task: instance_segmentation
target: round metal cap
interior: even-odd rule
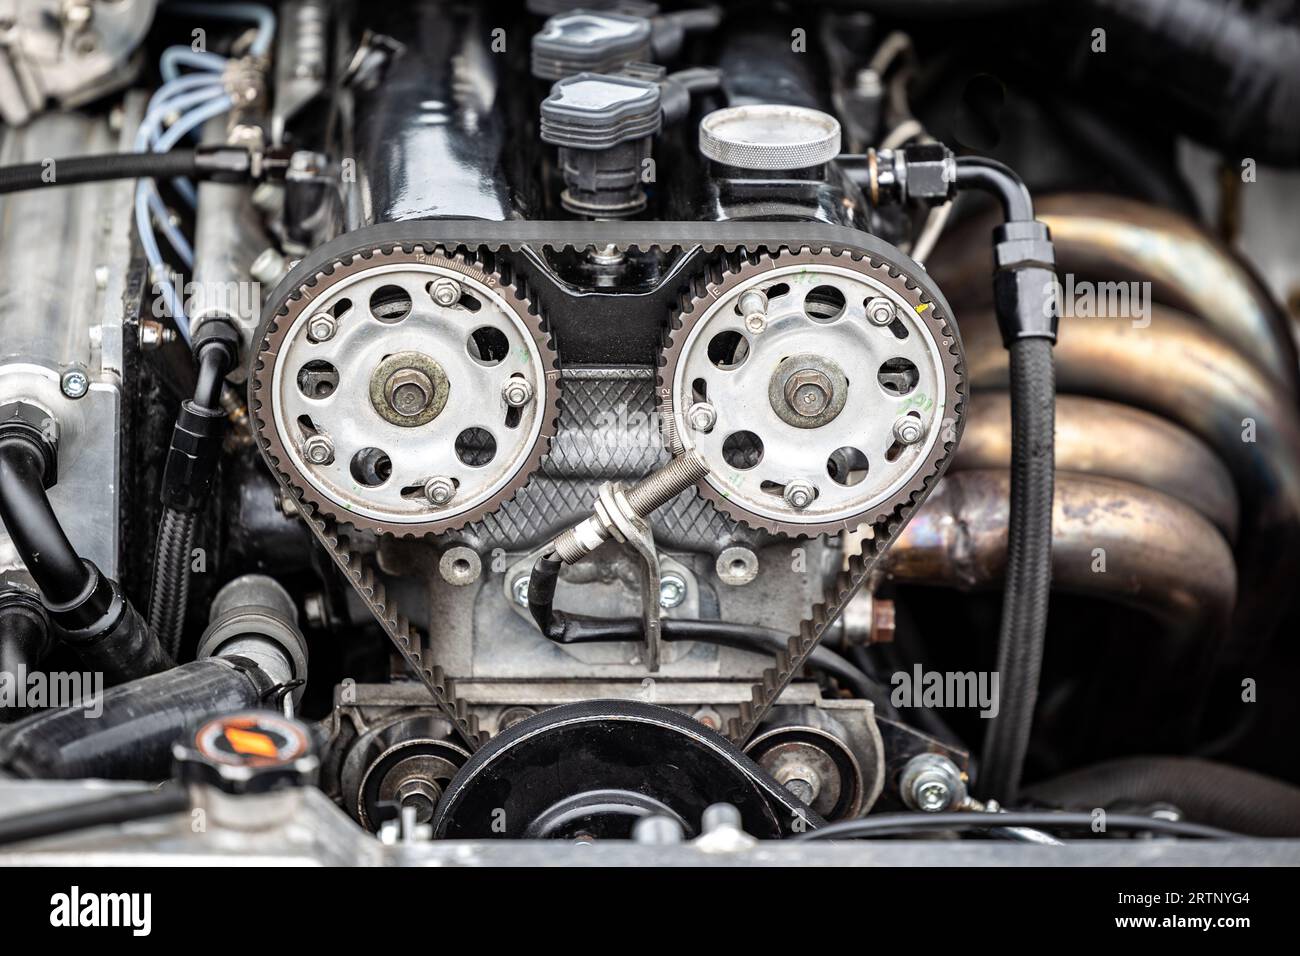
[[[833,116],[815,109],[775,104],[758,104],[727,108],[710,113],[700,121],[699,148],[705,157],[722,164],[748,170],[789,170],[813,167],[833,160],[841,150],[841,126]]]

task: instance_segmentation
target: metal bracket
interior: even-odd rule
[[[653,674],[659,671],[661,654],[660,585],[660,568],[652,529],[647,519],[638,515],[628,502],[621,482],[604,483],[599,489],[596,510],[603,513],[604,522],[617,540],[630,546],[641,559],[641,590],[642,618],[647,669]]]

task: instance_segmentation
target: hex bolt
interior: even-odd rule
[[[428,376],[418,369],[404,368],[393,373],[384,384],[389,407],[398,414],[408,418],[422,415],[434,398],[434,385]]]
[[[511,377],[502,385],[502,396],[507,405],[513,408],[520,408],[527,405],[533,399],[533,389],[530,383],[523,378]]]
[[[785,383],[783,391],[786,402],[792,411],[803,417],[814,418],[825,412],[831,401],[834,387],[829,377],[821,371],[814,369],[800,369],[789,375]]]
[[[687,420],[693,431],[707,433],[711,431],[716,423],[717,417],[716,409],[712,404],[705,402],[698,402],[691,405],[687,411]]]
[[[80,399],[87,394],[90,384],[88,376],[85,371],[77,368],[69,368],[62,374],[60,383],[63,394],[70,399]]]
[[[176,333],[174,329],[152,319],[145,319],[140,322],[138,326],[139,347],[143,350],[148,351],[153,350],[175,341]]]
[[[817,488],[811,483],[802,479],[796,479],[787,484],[783,492],[783,497],[787,504],[797,510],[802,510],[810,506],[817,496]]]
[[[792,778],[784,782],[785,789],[789,792],[797,799],[805,804],[811,804],[816,796],[816,790],[811,782],[800,778]]]
[[[436,280],[430,285],[429,290],[432,299],[439,305],[446,307],[452,306],[459,302],[462,296],[462,289],[460,283],[453,279],[447,277],[443,277]]]
[[[326,313],[319,313],[311,318],[308,325],[308,339],[313,342],[320,343],[332,339],[337,330],[337,322],[334,317]]]
[[[766,329],[767,321],[768,298],[763,291],[754,289],[745,292],[739,297],[738,308],[744,319],[744,323],[747,330],[756,334],[761,333]]]
[[[303,455],[310,463],[318,465],[327,465],[333,462],[335,455],[334,447],[331,440],[323,435],[313,435],[304,442],[302,448]]]
[[[950,758],[940,753],[926,752],[912,757],[904,767],[900,780],[900,790],[904,803],[913,809],[925,812],[937,812],[958,808],[967,802],[967,794],[965,782],[960,771]]]
[[[669,572],[662,575],[660,581],[660,590],[659,599],[660,607],[664,609],[672,609],[680,606],[685,600],[688,590],[686,581],[682,576],[673,572]]]
[[[925,436],[925,429],[923,423],[918,419],[910,415],[902,417],[895,421],[892,431],[895,438],[900,444],[909,445],[918,443]]]
[[[889,326],[897,317],[897,311],[894,303],[888,299],[879,297],[871,299],[867,304],[866,311],[868,321],[873,325],[882,327]]]
[[[436,476],[428,479],[424,486],[424,493],[426,498],[431,504],[439,506],[446,505],[452,501],[456,493],[456,485],[450,477]]]
[[[530,575],[524,574],[516,578],[511,585],[511,592],[515,603],[521,607],[528,608],[528,593],[530,581]]]

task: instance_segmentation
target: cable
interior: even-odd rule
[[[796,841],[875,837],[921,831],[942,831],[1015,827],[1091,829],[1102,819],[1089,812],[1019,811],[988,813],[972,811],[929,812],[882,814],[836,823],[791,837]],[[1148,831],[1183,837],[1228,840],[1251,840],[1248,836],[1197,824],[1136,815],[1106,813],[1103,819],[1105,831],[1120,830]]]
[[[146,177],[197,176],[202,170],[195,151],[185,150],[167,154],[145,153],[123,153],[91,155],[0,167],[0,194],[85,183]]]
[[[539,556],[529,577],[528,600],[530,613],[545,637],[560,645],[639,641],[644,639],[643,622],[630,618],[600,618],[555,611],[552,605],[562,562],[553,551]],[[789,637],[781,631],[760,626],[718,621],[662,618],[661,637],[665,642],[696,641],[768,654],[787,649]],[[887,690],[841,655],[820,644],[809,658],[808,665],[838,678],[858,697],[869,700],[890,715],[894,713]]]
[[[1122,802],[1133,805],[1166,803],[1177,807],[1187,819],[1263,837],[1300,837],[1300,787],[1242,768],[1195,758],[1168,756],[1137,756],[1117,759],[1075,770],[1024,789],[1027,799],[1068,809],[1086,809],[1109,806]]]
[[[276,15],[272,9],[258,4],[239,2],[173,2],[166,7],[167,12],[206,16],[220,19],[247,20],[256,24],[257,34],[249,49],[250,53],[255,56],[265,56],[269,54],[276,27]]]
[[[191,800],[185,789],[169,785],[156,790],[116,795],[71,805],[33,811],[0,818],[0,845],[9,844],[103,826],[115,825],[179,813],[189,809]]]

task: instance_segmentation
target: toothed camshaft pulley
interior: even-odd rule
[[[490,263],[415,247],[380,249],[334,262],[300,286],[265,324],[251,388],[258,433],[274,466],[297,493],[327,516],[360,529],[414,536],[456,529],[491,512],[523,485],[537,466],[554,432],[558,408],[555,356],[523,290]]]
[[[948,323],[897,264],[841,253],[804,251],[732,258],[698,294],[685,300],[664,354],[660,395],[669,433],[682,449],[700,453],[711,469],[699,490],[722,510],[748,525],[790,535],[834,533],[886,520],[915,496],[938,469],[957,432],[962,373],[959,345]]]

